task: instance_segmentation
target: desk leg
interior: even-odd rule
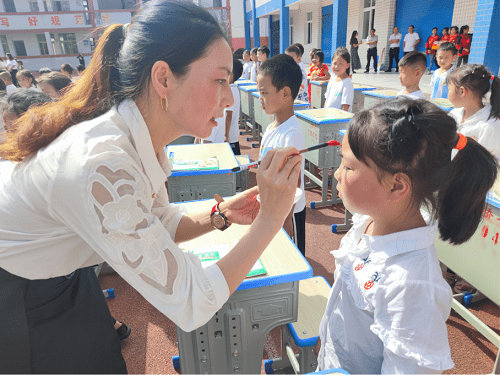
[[[345,211],[345,216],[344,223],[342,224],[332,224],[331,229],[332,233],[336,233],[342,231],[348,231],[352,226],[353,225],[352,218],[353,215],[346,208]]]
[[[323,174],[323,178],[321,179],[313,175],[310,171],[306,170],[304,172],[305,176],[311,181],[309,183],[305,184],[305,188],[309,188],[317,185],[321,186],[322,192],[321,190],[322,197],[321,201],[311,202],[310,207],[314,209],[318,207],[333,205],[340,203],[343,203],[341,199],[337,197],[336,183],[336,179],[332,176],[332,194],[330,199],[328,199],[328,179],[329,167],[325,168],[322,168]],[[315,165],[310,162],[309,163],[310,167],[311,166]]]
[[[191,332],[185,332],[177,327],[177,334],[181,372],[185,374],[198,374],[202,373],[219,374],[239,373],[250,374],[259,374],[261,369],[265,338],[272,329],[281,325],[296,321],[298,310],[298,281],[240,291],[236,291],[224,305],[207,324]]]

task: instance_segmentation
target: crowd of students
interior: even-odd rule
[[[218,22],[205,10],[186,2],[155,0],[146,3],[130,25],[112,25],[103,33],[88,72],[65,92],[53,85],[59,100],[37,100],[34,108],[11,100],[7,115],[16,116],[0,144],[0,293],[4,299],[0,307],[0,331],[8,337],[0,342],[0,357],[6,372],[119,373],[127,371],[108,310],[91,266],[96,259],[106,261],[150,302],[186,331],[201,327],[228,300],[282,225],[294,238],[305,255],[305,198],[292,205],[295,187],[304,188],[304,160],[296,153],[305,146],[304,135],[293,110],[296,97],[307,94],[305,80],[329,81],[325,100],[329,107],[352,111],[351,55],[345,46],[335,50],[330,74],[322,50],[310,50],[312,63],[306,73],[302,63],[303,47],[295,43],[285,53],[269,58],[269,49],[263,46],[244,54],[245,66],[233,57]],[[426,55],[415,51],[406,54],[398,64],[402,86],[397,98],[379,106],[357,112],[351,120],[341,148],[342,163],[335,173],[339,195],[353,215],[353,228],[343,237],[340,248],[332,253],[335,258],[335,280],[319,330],[317,349],[319,369],[342,368],[351,373],[438,373],[453,367],[445,324],[451,310],[452,292],[442,275],[434,245],[437,235],[455,245],[465,243],[476,231],[482,218],[486,195],[496,180],[500,155],[500,80],[481,65],[465,65],[447,73],[448,97],[456,108],[450,115],[425,99],[418,85],[426,67]],[[217,203],[210,212],[188,214],[168,203],[165,181],[171,170],[164,146],[185,133],[205,140],[213,135],[225,140],[238,152],[231,130],[238,127],[239,99],[234,83],[242,76],[256,81],[263,111],[276,117],[262,137],[256,187]],[[216,229],[225,230],[230,222],[252,225],[227,256],[204,270],[197,258],[180,250],[176,245]],[[436,55],[444,70],[450,63],[454,45],[442,43]],[[35,78],[21,74],[25,96],[37,95]],[[221,214],[226,226],[217,228],[211,219],[215,212]],[[22,350],[8,344],[10,339],[21,343]],[[429,207],[429,216],[421,214],[422,205]],[[5,71],[0,78],[11,84]],[[8,329],[11,321],[19,331]],[[169,37],[182,34],[182,41]],[[441,85],[442,73],[434,79]],[[255,203],[259,191],[261,204]]]

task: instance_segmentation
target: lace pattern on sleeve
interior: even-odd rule
[[[98,219],[103,239],[120,252],[112,257],[143,279],[147,283],[169,295],[173,295],[173,285],[178,272],[178,264],[170,248],[175,246],[167,231],[156,216],[152,214],[149,208],[152,203],[152,198],[148,198],[148,189],[144,185],[144,180],[137,170],[130,168],[124,169],[123,165],[116,168],[108,165],[99,165],[90,176],[89,183],[91,205]]]

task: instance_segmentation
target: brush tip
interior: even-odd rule
[[[330,140],[332,141],[328,141],[327,144],[330,146],[341,146],[341,143],[335,140]]]

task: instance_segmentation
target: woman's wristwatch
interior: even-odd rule
[[[219,205],[224,201],[222,197],[215,193],[214,198],[216,199],[217,203],[212,209],[210,216],[211,225],[216,229],[223,231],[228,228],[231,224],[228,220],[226,216],[220,211]]]

